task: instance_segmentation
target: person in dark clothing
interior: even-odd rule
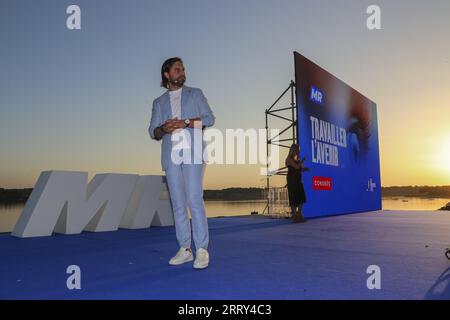
[[[306,222],[306,220],[303,216],[302,211],[302,206],[306,201],[306,196],[303,185],[302,180],[302,172],[309,171],[309,169],[303,166],[305,159],[299,160],[299,144],[292,144],[290,148],[289,153],[285,161],[285,164],[288,169],[287,178],[287,183],[289,199],[289,205],[291,209],[292,216],[293,222]],[[296,212],[296,207],[298,207],[298,212]]]

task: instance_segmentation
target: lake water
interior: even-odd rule
[[[232,216],[249,214],[253,211],[260,213],[264,210],[266,202],[264,201],[205,201],[205,205],[208,217],[227,216]],[[436,210],[446,205],[450,200],[447,198],[438,198],[430,199],[407,197],[391,197],[382,199],[382,210],[421,210],[428,211]],[[17,220],[23,209],[23,205],[15,205],[13,206],[0,206],[0,232],[11,232]]]

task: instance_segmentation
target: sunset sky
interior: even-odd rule
[[[315,62],[377,103],[382,185],[450,185],[450,4],[448,0],[417,1],[413,0],[379,1],[344,0],[337,1],[237,0],[220,1],[202,0],[168,1],[70,0],[43,0],[37,1],[1,0],[0,8],[0,188],[33,187],[41,171],[49,170],[88,171],[90,179],[97,173],[163,174],[160,164],[160,143],[150,139],[147,132],[153,100],[165,91],[159,87],[161,63],[167,58],[178,55],[184,59],[187,77],[186,85],[202,88],[216,117],[215,128],[222,130],[236,128],[265,128],[265,111],[294,78],[293,51],[297,51]],[[206,167],[204,187],[210,189],[233,187],[265,186],[265,178],[259,175],[260,165],[213,165]],[[366,26],[366,7],[375,3],[381,7],[382,30],[369,31]],[[81,6],[81,30],[68,30],[66,9],[71,3]]]

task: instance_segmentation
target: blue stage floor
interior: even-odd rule
[[[380,211],[309,220],[306,224],[293,224],[289,221],[257,217],[209,218],[211,263],[208,269],[195,271],[190,263],[179,266],[168,266],[168,260],[178,250],[173,227],[154,227],[143,230],[120,230],[115,232],[95,233],[86,232],[73,236],[57,235],[41,238],[21,239],[5,234],[0,234],[0,299],[428,299],[450,299],[450,261],[445,258],[444,251],[450,244],[450,212],[437,212]],[[81,290],[68,290],[66,286],[66,267],[77,264],[81,269]],[[369,290],[366,285],[368,265],[378,265],[381,269],[381,290]]]

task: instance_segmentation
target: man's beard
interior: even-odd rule
[[[180,79],[170,80],[169,79],[170,84],[174,85],[175,86],[179,87],[183,86],[184,82],[185,84],[186,78],[178,78]]]

